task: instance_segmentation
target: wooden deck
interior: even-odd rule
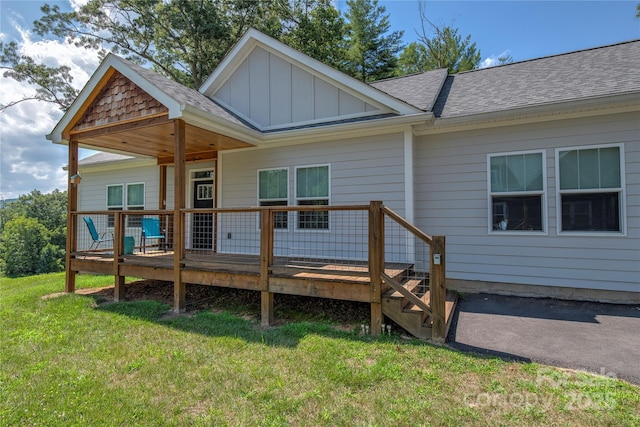
[[[298,259],[292,261],[284,257],[275,257],[273,264],[270,268],[269,283],[270,292],[365,302],[370,302],[370,276],[367,262],[356,262],[340,263],[316,259]],[[185,283],[189,283],[260,291],[260,259],[257,255],[209,253],[207,254],[187,252],[181,267],[181,274]],[[143,254],[135,254],[122,257],[115,268],[113,255],[108,253],[98,253],[76,252],[72,261],[72,268],[77,271],[107,274],[114,274],[114,268],[118,269],[118,275],[160,280],[172,280],[174,256],[172,251],[154,250]],[[411,266],[409,264],[387,264],[385,273],[393,277],[399,276]]]
[[[179,312],[186,308],[186,283],[258,291],[261,295],[261,323],[266,326],[273,323],[274,295],[285,294],[369,303],[371,307],[370,331],[375,335],[380,334],[384,316],[388,317],[417,337],[443,342],[455,302],[446,291],[445,236],[428,236],[377,200],[366,206],[285,206],[223,209],[178,209],[172,214],[167,211],[132,211],[72,212],[68,234],[66,291],[74,293],[76,272],[102,273],[115,276],[114,300],[126,300],[125,277],[172,281],[174,285],[174,311]],[[331,212],[332,227],[329,231],[317,231],[313,233],[279,232],[276,228],[276,213],[289,212]],[[137,216],[162,218],[168,229],[159,242],[133,247],[127,245],[131,224],[129,219]],[[88,251],[90,241],[78,242],[78,225],[83,217],[92,215],[102,220],[104,229],[109,228],[107,218],[113,218],[112,245],[101,251]],[[204,213],[216,216],[224,239],[211,235],[211,249],[192,249],[193,216]],[[287,252],[295,255],[282,256]]]

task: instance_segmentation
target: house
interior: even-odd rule
[[[48,138],[56,143],[69,145],[69,176],[80,171],[81,183],[71,181],[67,289],[73,292],[75,271],[113,272],[117,278],[133,273],[175,278],[176,310],[184,309],[184,282],[231,285],[241,279],[221,275],[228,265],[207,277],[198,268],[213,259],[206,254],[255,256],[257,274],[253,288],[263,292],[263,316],[268,317],[274,293],[297,293],[290,281],[312,273],[300,266],[312,259],[330,261],[324,264],[362,265],[382,257],[381,277],[376,273],[356,297],[316,278],[301,294],[371,301],[372,325],[381,322],[379,293],[393,282],[392,269],[410,263],[413,276],[438,269],[448,289],[625,302],[640,302],[640,79],[636,78],[640,55],[640,40],[456,74],[438,70],[365,84],[343,74],[255,30],[249,30],[197,92],[114,55],[108,55]],[[148,249],[142,242],[141,216],[156,216],[166,234],[149,253],[171,254],[171,265],[164,270],[144,256],[147,266],[128,270],[127,263]],[[116,233],[107,267],[80,254],[92,242],[79,220],[84,214],[102,218],[98,228]],[[295,261],[298,273],[284,278],[270,273]],[[421,322],[431,315],[431,308],[392,286],[408,302],[425,309]],[[104,151],[78,162],[78,146]],[[196,253],[207,259],[189,268],[189,256]],[[431,235],[446,236],[446,274],[444,237],[435,250]],[[385,241],[374,251],[371,244],[383,236]],[[372,231],[377,227],[385,228],[379,237]],[[379,219],[374,207],[384,206]],[[245,273],[254,265],[245,260]]]

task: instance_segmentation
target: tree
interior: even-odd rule
[[[477,68],[480,63],[481,55],[475,44],[471,42],[471,36],[467,35],[464,39],[458,33],[458,29],[451,26],[437,26],[427,19],[425,2],[420,1],[419,10],[421,21],[421,32],[416,31],[419,43],[414,42],[405,49],[400,56],[398,74],[405,74],[443,68],[447,68],[449,73],[452,74]]]
[[[378,6],[378,0],[347,0],[348,9],[345,15],[348,21],[347,26],[347,47],[345,70],[355,77],[366,82],[393,76],[397,63],[397,54],[402,48],[401,40],[403,31],[395,31],[387,35],[390,28],[389,15],[385,13],[387,9],[383,6]]]
[[[2,246],[0,250],[0,259],[4,261],[7,274],[18,275],[62,270],[64,264],[66,237],[67,193],[56,190],[48,194],[44,194],[37,190],[33,190],[30,194],[20,196],[17,200],[7,204],[0,211],[0,234],[2,238]],[[31,241],[34,234],[40,237],[37,244],[33,248],[33,253],[27,254],[22,252],[22,243]],[[9,224],[15,224],[20,218],[31,220],[27,223],[18,222],[6,235]],[[26,229],[30,226],[44,229],[44,233]]]
[[[281,40],[288,45],[334,68],[341,69],[345,63],[345,51],[344,40],[346,32],[345,21],[330,0],[293,0],[290,4],[289,10],[285,19],[285,28]]]
[[[40,260],[42,250],[47,244],[47,229],[34,218],[26,218],[21,216],[7,222],[2,233],[2,240],[0,243],[0,249],[5,266],[5,273],[9,276],[17,276],[33,274],[39,272]]]
[[[36,87],[33,94],[0,106],[0,111],[27,100],[38,100],[55,104],[66,110],[77,96],[78,91],[71,86],[72,78],[69,66],[52,67],[36,63],[32,58],[20,54],[18,44],[13,41],[7,44],[0,43],[0,70],[5,70],[2,76],[21,82],[26,82]]]
[[[254,27],[272,36],[279,37],[282,29],[279,12],[284,0],[90,0],[77,11],[63,12],[58,5],[45,5],[41,7],[44,16],[34,23],[34,31],[41,36],[53,36],[67,41],[78,47],[95,50],[101,57],[109,50],[139,64],[148,64],[156,71],[189,87],[196,88],[207,78],[233,44],[244,34],[249,27]],[[31,96],[0,106],[0,111],[20,102],[32,99],[55,103],[65,112],[78,93],[71,85],[70,67],[50,67],[37,63],[33,58],[20,54],[18,43],[14,42],[0,45],[0,68],[4,70],[3,76],[30,83],[36,87],[35,93]]]
[[[81,48],[95,50],[100,57],[111,51],[141,65],[148,66],[169,78],[193,88],[198,88],[217,66],[227,52],[251,26],[290,45],[319,60],[336,67],[344,66],[343,42],[345,31],[344,20],[329,0],[90,0],[77,11],[63,12],[58,5],[46,5],[41,8],[43,15],[34,25],[34,31],[42,37],[56,37]],[[0,106],[0,111],[25,100],[34,99],[57,104],[65,112],[78,93],[71,85],[70,67],[50,67],[39,64],[33,58],[20,54],[18,42],[0,44],[0,67],[5,70],[4,76],[32,84],[36,89],[34,95]]]

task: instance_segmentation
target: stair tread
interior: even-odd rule
[[[411,292],[418,286],[419,286],[423,283],[423,279],[410,279],[402,283],[403,287]],[[385,297],[394,298],[403,298],[404,296],[398,291],[392,288],[385,294]]]

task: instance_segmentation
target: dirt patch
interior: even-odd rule
[[[370,316],[370,305],[365,303],[288,295],[276,295],[274,299],[274,324],[276,325],[292,321],[327,321],[335,324],[341,329],[352,331],[358,325],[369,322]],[[196,311],[208,310],[219,311],[228,311],[248,319],[259,320],[260,314],[260,292],[225,288],[204,285],[186,284],[186,303],[187,315]],[[173,282],[153,280],[143,280],[125,284],[125,301],[151,300],[173,306]],[[76,290],[77,294],[93,296],[98,304],[113,302],[114,287],[108,287]],[[169,311],[166,316],[176,316]],[[53,297],[53,294],[46,297]]]

